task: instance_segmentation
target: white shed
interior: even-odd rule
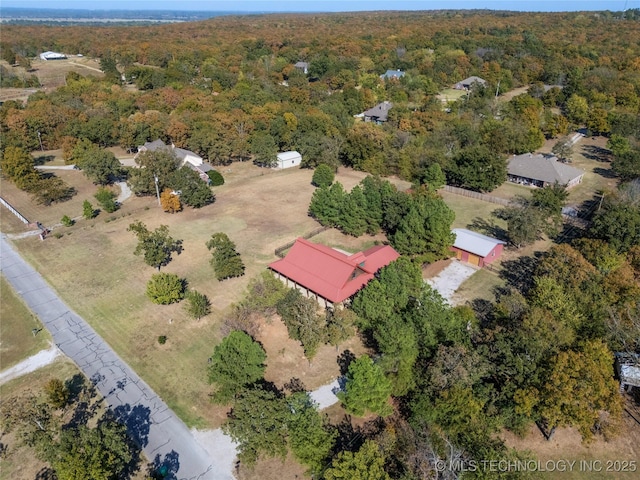
[[[274,168],[277,169],[282,169],[289,168],[301,165],[302,156],[299,152],[295,151],[288,151],[277,154],[277,162]]]
[[[47,61],[52,60],[60,60],[67,59],[66,55],[65,55],[61,53],[51,51],[47,51],[40,54],[40,58]]]

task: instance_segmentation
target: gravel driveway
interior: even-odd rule
[[[452,303],[452,298],[455,292],[460,286],[465,281],[475,273],[478,269],[470,265],[455,260],[438,274],[434,277],[426,280],[427,283],[440,293],[440,295],[450,303]]]

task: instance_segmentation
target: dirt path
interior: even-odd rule
[[[53,344],[49,349],[43,350],[8,369],[0,372],[0,386],[13,379],[32,372],[53,362],[61,353],[59,349]]]

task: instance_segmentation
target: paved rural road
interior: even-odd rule
[[[106,343],[86,322],[66,305],[46,282],[14,249],[4,235],[0,233],[0,270],[16,291],[52,334],[55,343],[63,353],[70,357],[96,386],[118,418],[126,424],[129,431],[142,447],[147,457],[159,467],[166,466],[170,474],[166,479],[213,480],[233,480],[229,467],[230,459],[224,453],[216,457],[208,454],[185,425],[153,391]]]

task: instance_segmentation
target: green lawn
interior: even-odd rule
[[[459,287],[455,294],[458,304],[463,304],[477,299],[481,299],[491,301],[495,301],[495,288],[504,285],[505,281],[500,278],[498,274],[487,269],[481,269],[476,272]]]
[[[48,348],[51,337],[46,329],[41,330],[34,336],[32,329],[42,329],[42,325],[16,294],[4,277],[0,277],[0,368],[3,370],[8,368],[43,349]]]
[[[500,236],[500,231],[506,228],[506,223],[502,220],[495,218],[490,214],[494,211],[503,207],[500,205],[455,194],[442,191],[440,193],[448,206],[455,212],[455,219],[451,228],[466,228],[491,236]]]

